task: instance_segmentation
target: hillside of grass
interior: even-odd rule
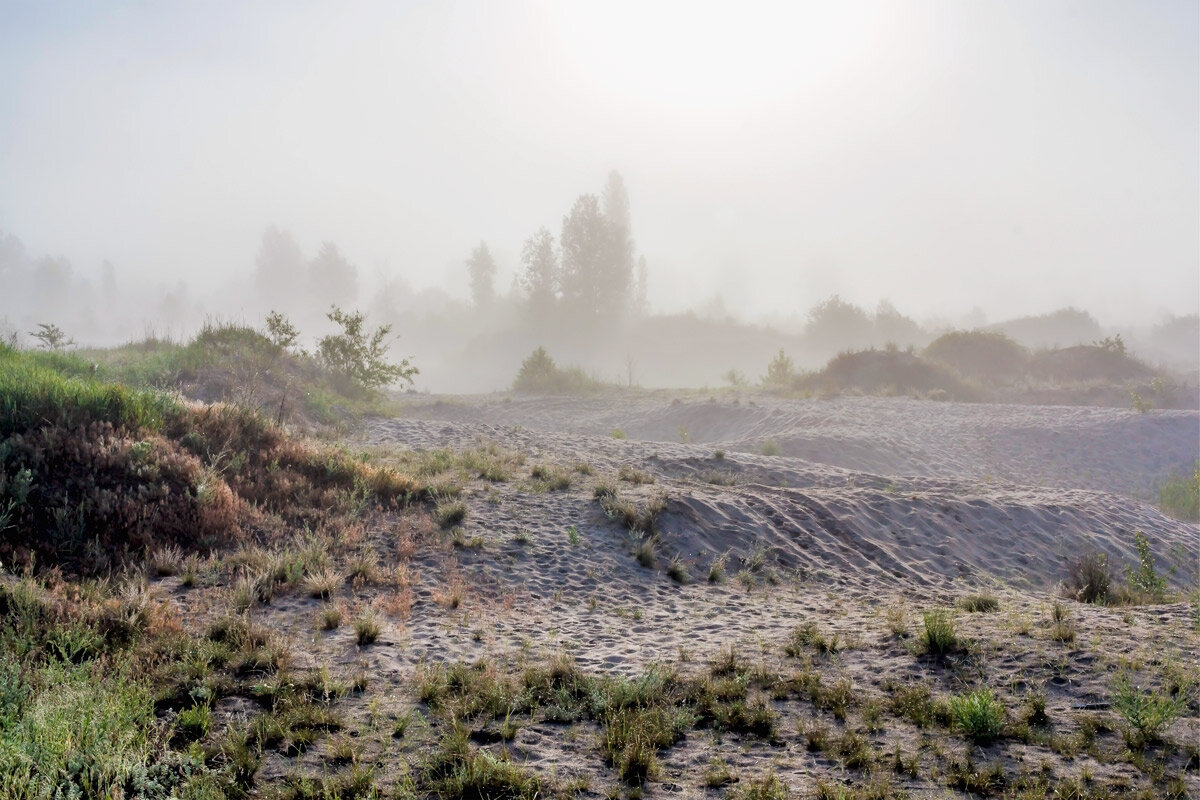
[[[326,367],[314,356],[278,345],[258,330],[243,324],[206,325],[191,341],[181,343],[151,338],[114,348],[77,350],[72,352],[30,351],[29,358],[53,370],[68,376],[87,376],[131,386],[168,390],[200,402],[230,402],[253,407],[281,422],[289,422],[306,427],[331,424],[368,413],[385,413],[390,407],[385,394]]]
[[[174,544],[189,550],[210,549],[245,539],[253,533],[293,524],[315,525],[351,506],[367,502],[403,503],[417,495],[417,485],[393,471],[363,464],[342,451],[294,438],[273,420],[248,405],[194,403],[152,388],[134,388],[106,379],[102,369],[82,369],[80,357],[21,352],[0,347],[0,562],[9,565],[53,564],[83,573],[107,568],[134,552]]]

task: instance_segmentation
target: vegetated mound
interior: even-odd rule
[[[925,358],[949,367],[962,376],[992,383],[1011,382],[1024,376],[1030,355],[1026,349],[1003,333],[983,330],[954,330],[940,336],[928,345],[923,352]]]
[[[589,376],[579,366],[559,367],[545,349],[539,346],[523,361],[513,385],[513,391],[522,394],[541,394],[552,395],[559,394],[578,395],[595,393],[604,389],[605,384]]]
[[[116,381],[130,385],[172,390],[190,399],[208,403],[227,402],[254,407],[279,422],[299,423],[307,427],[336,422],[350,413],[377,410],[383,395],[326,366],[316,358],[302,352],[292,352],[248,325],[233,324],[208,324],[190,342],[183,344],[153,338],[112,349],[64,353],[46,352],[30,353],[30,357],[61,373]]]
[[[911,352],[889,349],[879,350],[873,349],[839,354],[819,372],[799,377],[796,382],[796,388],[826,392],[841,392],[855,390],[869,394],[888,394],[895,395],[918,394],[944,399],[972,402],[982,399],[981,393],[940,365],[932,363]]]
[[[192,405],[154,390],[134,389],[89,377],[65,375],[44,365],[33,355],[0,347],[0,561],[59,565],[71,571],[101,570],[130,552],[173,544],[190,550],[219,547],[284,523],[319,525],[325,519],[357,504],[402,502],[420,494],[415,482],[391,470],[362,464],[343,452],[297,440],[253,410],[229,405]]]
[[[1034,354],[1030,361],[1029,372],[1036,379],[1063,382],[1103,381],[1118,382],[1148,378],[1155,374],[1151,367],[1126,353],[1123,347],[1108,347],[1101,345],[1077,345],[1072,347],[1050,350]]]

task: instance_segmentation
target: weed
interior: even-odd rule
[[[765,775],[758,778],[751,777],[727,794],[728,800],[788,800],[790,796],[790,789],[773,772],[769,772]]]
[[[1161,509],[1166,513],[1181,519],[1194,522],[1200,520],[1200,459],[1194,465],[1191,475],[1177,473],[1173,471],[1159,488],[1159,501]]]
[[[618,471],[618,480],[631,483],[636,485],[651,484],[655,482],[654,477],[645,471],[637,469],[627,464],[622,464]]]
[[[326,604],[320,609],[319,616],[320,625],[323,630],[333,630],[339,627],[342,621],[342,611],[337,605],[331,604]]]
[[[459,524],[466,518],[468,509],[465,502],[461,500],[453,500],[444,498],[436,504],[433,516],[435,520],[441,528],[447,529]]]
[[[1133,685],[1124,674],[1116,682],[1112,698],[1113,709],[1121,716],[1127,725],[1126,738],[1132,749],[1141,749],[1148,743],[1158,741],[1163,733],[1186,709],[1186,695],[1172,697],[1160,692],[1144,690]]]
[[[704,771],[704,785],[710,788],[717,788],[729,785],[735,782],[737,779],[728,765],[724,760],[714,757],[709,763]]]
[[[988,594],[972,594],[959,599],[957,603],[957,607],[969,613],[983,613],[992,612],[998,610],[1000,605],[998,600],[994,595]]]
[[[686,563],[680,557],[676,556],[671,559],[667,568],[667,574],[676,582],[680,584],[688,584],[690,577]]]
[[[639,564],[645,568],[652,569],[657,566],[657,553],[658,541],[657,536],[651,535],[641,539],[637,543],[634,550],[634,554]]]
[[[1112,571],[1105,554],[1092,551],[1086,551],[1078,557],[1068,561],[1065,591],[1068,596],[1080,602],[1091,603],[1105,603],[1109,597]]]
[[[728,557],[727,552],[715,557],[711,563],[708,574],[708,579],[709,583],[719,584],[724,582],[726,578],[726,572]]]
[[[998,702],[990,689],[982,689],[963,695],[952,695],[949,699],[949,708],[955,724],[963,734],[978,744],[987,744],[999,736],[1003,729],[1004,713],[1003,706]]]
[[[355,619],[354,626],[356,641],[359,645],[368,645],[374,643],[378,638],[382,630],[382,626],[375,612],[368,610]]]
[[[1166,580],[1157,574],[1154,558],[1147,537],[1140,531],[1135,531],[1134,536],[1138,557],[1139,564],[1136,570],[1126,568],[1127,583],[1134,592],[1147,598],[1151,601],[1160,603],[1165,600],[1167,587]]]
[[[309,574],[304,581],[304,589],[311,597],[328,600],[342,585],[343,579],[341,574],[328,567]]]
[[[956,635],[954,617],[947,609],[933,609],[922,614],[923,627],[920,633],[920,643],[926,653],[933,655],[943,655],[953,652],[960,646]]]

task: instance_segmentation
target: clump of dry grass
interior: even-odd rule
[[[304,581],[304,589],[312,598],[329,599],[343,584],[344,578],[339,572],[327,567],[307,575]]]

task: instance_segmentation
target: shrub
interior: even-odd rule
[[[348,314],[334,305],[326,317],[342,328],[342,333],[323,337],[317,343],[317,359],[327,368],[366,388],[375,389],[400,381],[411,383],[418,370],[404,358],[398,365],[387,361],[390,325],[382,325],[369,334],[364,328],[365,316],[360,310]]]
[[[991,689],[983,689],[964,695],[952,695],[949,699],[949,707],[956,726],[969,738],[979,744],[986,744],[999,736],[1003,730],[1004,708],[996,699]]]

